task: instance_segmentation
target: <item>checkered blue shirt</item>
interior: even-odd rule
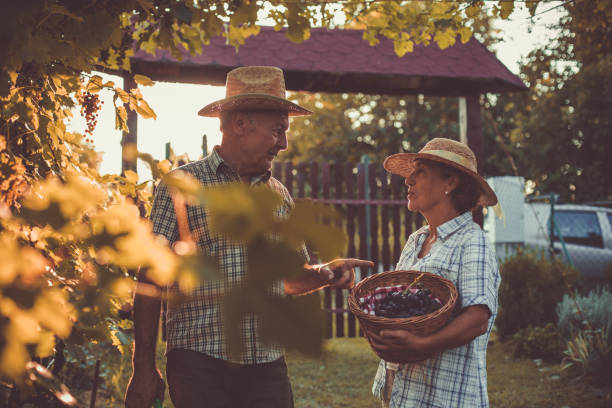
[[[167,352],[173,349],[187,349],[203,353],[213,357],[242,364],[255,364],[274,361],[284,354],[279,346],[261,344],[258,334],[258,318],[253,315],[244,318],[241,327],[242,342],[245,352],[240,359],[230,359],[225,347],[224,324],[220,302],[217,295],[245,277],[247,270],[247,254],[245,245],[233,242],[211,233],[208,224],[208,215],[205,209],[200,206],[188,206],[187,213],[190,230],[200,250],[205,251],[217,259],[219,272],[226,279],[219,283],[209,283],[196,288],[190,294],[194,300],[188,302],[168,305],[167,320]],[[183,166],[179,169],[192,175],[205,187],[240,182],[240,176],[225,162],[214,148],[210,155],[203,159]],[[163,235],[171,244],[179,239],[175,211],[167,186],[162,183],[157,188],[151,215],[154,233]],[[266,183],[283,198],[283,204],[276,209],[276,215],[280,217],[287,216],[294,204],[288,190],[268,172],[251,180],[251,185]],[[283,283],[278,281],[272,291],[277,294],[283,294]],[[306,260],[308,257],[304,246],[303,251]],[[209,300],[217,296],[217,301]]]
[[[469,344],[443,352],[437,356],[419,363],[401,365],[395,376],[390,403],[390,407],[479,408],[488,407],[486,360],[486,351],[489,337],[497,312],[497,296],[500,278],[494,249],[479,226],[472,221],[471,213],[467,212],[443,224],[438,227],[438,238],[434,243],[428,254],[421,259],[417,256],[429,232],[429,226],[424,226],[410,236],[403,250],[396,268],[398,270],[418,270],[438,274],[452,281],[458,290],[460,307],[464,308],[473,305],[486,305],[491,312],[486,333],[476,338]],[[381,360],[374,382],[372,392],[381,398],[385,380],[385,362]]]

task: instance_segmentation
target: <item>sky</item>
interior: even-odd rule
[[[202,156],[202,136],[207,135],[208,151],[221,140],[218,119],[201,117],[197,115],[198,110],[207,104],[224,97],[225,89],[221,87],[173,83],[156,82],[154,86],[140,87],[144,98],[157,114],[157,119],[138,119],[138,151],[152,154],[155,159],[165,159],[166,143],[170,143],[175,154],[186,154],[192,160]],[[533,49],[550,41],[550,37],[555,34],[546,27],[560,17],[560,8],[545,12],[556,4],[544,4],[538,8],[538,13],[543,13],[531,18],[525,7],[519,4],[509,20],[500,21],[495,25],[501,30],[504,41],[498,44],[492,49],[511,72],[519,74],[519,61]],[[111,91],[103,91],[100,96],[104,103],[103,107],[99,114],[98,124],[93,134],[94,149],[102,154],[100,174],[119,174],[121,170],[121,132],[114,130],[115,119]],[[85,128],[85,122],[76,108],[73,119],[69,126],[70,131],[82,132]],[[138,162],[138,170],[141,182],[150,178],[150,172],[145,164]],[[113,80],[117,86],[122,86],[122,78],[103,74],[104,80]],[[282,152],[278,159],[282,160]]]

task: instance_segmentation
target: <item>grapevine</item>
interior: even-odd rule
[[[78,101],[81,106],[80,115],[86,119],[87,128],[84,133],[85,133],[86,137],[85,141],[89,143],[93,143],[93,138],[92,140],[93,132],[97,124],[98,114],[101,108],[101,106],[104,102],[99,100],[99,94],[93,94],[87,91],[79,92],[77,96]]]

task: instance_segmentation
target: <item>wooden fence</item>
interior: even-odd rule
[[[363,277],[358,274],[357,280],[375,272],[390,270],[398,260],[403,246],[408,236],[424,222],[420,215],[409,212],[406,207],[406,191],[403,177],[389,175],[379,163],[301,163],[295,166],[290,162],[275,162],[273,166],[273,176],[282,182],[296,200],[307,198],[320,202],[334,205],[342,215],[341,227],[345,230],[348,237],[348,244],[344,256],[372,260],[375,264],[374,270],[363,270]],[[347,290],[335,290],[325,289],[323,297],[324,307],[326,311],[325,332],[327,337],[354,337],[360,335],[355,317],[347,310]]]

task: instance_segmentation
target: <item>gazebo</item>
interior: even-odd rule
[[[469,145],[480,159],[482,148],[479,96],[488,92],[500,93],[527,90],[526,86],[513,74],[483,45],[473,38],[463,45],[459,42],[445,50],[440,50],[436,43],[429,46],[415,46],[414,51],[400,58],[395,54],[392,42],[382,38],[377,46],[371,46],[362,39],[363,32],[356,30],[312,29],[310,38],[298,45],[286,39],[285,32],[263,27],[257,36],[248,38],[238,50],[227,44],[224,38],[214,38],[198,56],[185,55],[180,62],[168,52],[160,51],[154,56],[140,51],[131,60],[132,74],[142,74],[159,81],[217,85],[224,85],[226,73],[235,67],[257,65],[272,65],[284,69],[287,89],[294,91],[410,95],[420,94],[459,97],[460,138]],[[405,234],[409,233],[408,223],[412,223],[402,190],[403,180],[398,175],[388,182],[386,177],[376,178],[375,164],[358,163],[356,175],[352,163],[334,163],[334,180],[330,176],[330,163],[309,163],[309,182],[305,182],[306,172],[298,164],[296,176],[298,186],[296,198],[303,197],[304,185],[310,183],[312,199],[334,205],[346,207],[346,231],[348,239],[348,256],[371,260],[386,271],[392,264],[391,259],[399,260],[401,220],[399,208],[404,208]],[[332,314],[335,314],[336,337],[344,336],[345,315],[344,298],[341,290],[336,291],[333,303],[331,290],[326,289],[323,305],[328,312],[325,323],[327,337],[332,337]],[[124,134],[123,143],[137,143],[137,117],[131,111],[128,118],[129,134]],[[293,173],[292,163],[286,162],[283,182],[291,192]],[[347,336],[352,337],[358,335],[354,316],[348,313]],[[128,90],[135,86],[131,77],[125,76],[125,86]],[[369,199],[378,195],[368,193],[368,188],[379,190],[380,199]],[[476,221],[482,225],[482,210],[474,213]],[[382,205],[393,205],[393,211],[382,211]],[[281,162],[276,162],[273,171],[280,170]],[[335,193],[330,192],[333,183]]]
[[[459,97],[459,119],[461,139],[469,145],[480,159],[482,148],[479,96],[487,92],[500,93],[528,90],[519,77],[513,74],[483,45],[473,38],[463,45],[459,40],[452,46],[443,51],[434,43],[428,46],[416,45],[413,52],[400,57],[395,54],[392,41],[382,37],[376,46],[371,46],[362,37],[363,31],[316,28],[311,30],[311,38],[297,45],[286,38],[284,30],[276,31],[270,27],[262,27],[258,35],[250,38],[237,50],[222,37],[213,38],[209,45],[204,46],[201,55],[193,56],[186,53],[180,62],[167,51],[158,51],[155,56],[139,50],[131,60],[132,74],[143,74],[157,81],[218,85],[224,85],[227,72],[237,67],[256,65],[271,65],[284,69],[287,90],[315,92],[331,92],[400,95],[418,94]],[[124,134],[122,144],[137,142],[137,115],[130,110],[128,117],[129,134]],[[132,77],[125,74],[125,89],[135,87]]]

